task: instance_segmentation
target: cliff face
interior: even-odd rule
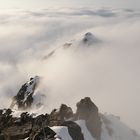
[[[76,119],[77,120],[85,120],[86,124],[87,127],[92,136],[97,140],[100,140],[101,130],[101,123],[99,114],[98,109],[98,107],[93,103],[89,97],[86,97],[86,98],[79,100],[81,101],[77,103]]]

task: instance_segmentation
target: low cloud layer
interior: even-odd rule
[[[19,9],[15,10],[3,11],[0,12],[0,80],[0,103],[1,101],[0,108],[9,107],[12,98],[17,92],[22,84],[28,80],[32,76],[38,75],[44,78],[38,92],[45,93],[46,97],[46,110],[49,111],[53,108],[58,106],[62,103],[66,103],[74,108],[75,108],[75,103],[81,98],[89,95],[98,106],[101,112],[106,112],[115,114],[120,116],[126,123],[140,132],[140,125],[138,124],[140,116],[139,106],[140,90],[139,86],[140,82],[140,62],[139,64],[140,56],[140,42],[139,38],[140,34],[140,12],[129,9],[122,10],[118,9],[97,9],[81,8],[79,9],[47,9],[32,11],[26,11]],[[90,32],[101,41],[101,43],[92,45],[90,47],[79,45],[86,32]],[[62,49],[63,44],[70,42],[74,45],[68,49]],[[54,54],[49,58],[44,60],[43,58],[53,50],[56,50]]]

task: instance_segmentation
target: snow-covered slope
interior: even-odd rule
[[[63,140],[72,140],[72,139],[68,131],[68,128],[64,126],[55,126],[50,128],[58,135],[55,136],[57,140],[60,140],[58,139]]]
[[[84,135],[84,139],[87,140],[95,140],[91,135],[87,128],[84,120],[79,120],[75,122],[81,127],[83,135]]]

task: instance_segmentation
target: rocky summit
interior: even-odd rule
[[[37,76],[30,79],[30,81],[25,83],[14,98],[10,109],[0,109],[0,140],[140,140],[140,137],[135,130],[130,129],[130,128],[120,121],[120,118],[113,115],[101,114],[98,108],[91,99],[90,97],[86,97],[82,99],[76,104],[77,108],[75,114],[71,108],[65,104],[61,104],[61,106],[57,109],[53,109],[50,113],[42,114],[34,115],[36,114],[28,114],[27,109],[31,107],[33,102],[34,102],[33,95],[39,83],[39,77]],[[13,116],[13,112],[12,108],[16,105],[20,111],[22,108],[22,112],[19,117]]]
[[[86,98],[79,100],[81,101],[77,103],[76,119],[77,120],[85,120],[86,124],[87,127],[91,134],[96,140],[100,140],[101,134],[100,136],[101,132],[101,122],[98,110],[98,107],[93,103],[89,97],[86,97]]]
[[[34,92],[37,87],[38,86],[40,77],[38,76],[33,77],[35,78],[30,78],[30,80],[23,85],[22,86],[16,96],[14,96],[10,107],[11,109],[14,108],[15,104],[18,108],[18,109],[22,109],[24,110],[30,108],[33,102],[33,96]]]
[[[28,138],[28,140],[40,140],[44,139],[49,140],[55,139],[58,137],[56,133],[51,127],[58,126],[68,127],[68,131],[73,140],[84,140],[84,135],[83,135],[81,127],[75,122],[79,120],[85,120],[88,129],[91,133],[95,139],[100,140],[101,129],[101,125],[100,118],[98,113],[98,109],[94,103],[93,103],[89,97],[87,97],[78,102],[77,105],[77,109],[76,113],[73,113],[72,109],[66,105],[62,104],[59,109],[55,109],[49,114],[42,114],[35,117],[27,112],[25,112],[21,113],[20,117],[13,117],[12,114],[12,110],[10,109],[1,110],[0,115],[0,140],[16,140]]]

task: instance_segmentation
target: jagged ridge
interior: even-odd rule
[[[12,117],[12,109],[6,109],[0,110],[0,140],[24,140],[22,139],[31,140],[133,140],[140,140],[140,136],[133,130],[130,129],[119,120],[119,118],[112,115],[106,115],[100,114],[98,107],[91,101],[90,97],[86,97],[82,99],[77,103],[77,108],[76,113],[73,113],[72,108],[64,104],[61,105],[59,109],[53,109],[50,114],[42,114],[34,117],[34,114],[30,114],[26,112],[21,113],[20,117]],[[26,109],[30,108],[33,102],[33,94],[39,83],[40,78],[37,76],[30,79],[30,81],[24,84],[14,98],[14,102],[19,107],[17,108],[26,110]]]

